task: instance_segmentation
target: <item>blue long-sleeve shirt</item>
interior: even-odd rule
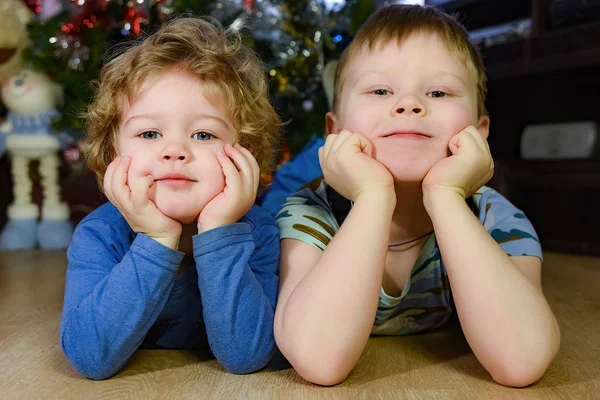
[[[184,254],[169,248],[144,235],[133,232],[118,210],[111,203],[106,203],[86,217],[77,227],[67,253],[68,264],[61,330],[61,345],[64,353],[74,368],[84,376],[94,379],[104,379],[118,373],[138,347],[203,349],[209,346],[216,359],[229,371],[235,373],[249,373],[263,368],[276,351],[273,330],[273,323],[278,281],[279,231],[272,217],[264,210],[255,206],[237,223],[216,228],[193,237],[194,267],[187,267],[180,276],[175,276]]]

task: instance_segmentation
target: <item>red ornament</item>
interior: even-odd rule
[[[77,165],[83,158],[82,151],[82,143],[78,141],[68,146],[63,150],[63,154],[68,164],[72,166]]]
[[[135,35],[139,35],[141,32],[141,26],[147,19],[148,15],[142,7],[137,7],[133,6],[128,8],[126,12],[124,17],[124,21],[130,25],[129,30]]]
[[[82,5],[79,5],[79,1],[75,0],[71,0],[71,4],[77,4],[77,6],[81,11],[74,16],[70,21],[62,25],[61,30],[65,33],[79,33],[84,27],[90,29],[96,26],[108,27],[109,21],[107,14],[107,6],[108,0],[85,0]]]
[[[252,11],[253,7],[254,0],[243,0],[243,7],[248,11]]]
[[[39,14],[42,10],[42,6],[41,4],[42,0],[23,0],[23,3],[32,11],[37,14]]]

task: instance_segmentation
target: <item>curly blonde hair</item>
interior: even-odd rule
[[[334,81],[333,112],[337,114],[339,110],[339,105],[345,81],[345,73],[348,66],[365,48],[372,52],[379,45],[385,45],[392,41],[396,41],[399,45],[412,34],[425,32],[438,35],[444,42],[449,51],[458,56],[475,78],[477,94],[477,104],[478,118],[488,114],[485,106],[487,78],[484,65],[478,48],[470,42],[466,29],[453,17],[431,6],[395,4],[380,9],[371,15],[360,28],[356,36],[342,55],[336,69]]]
[[[153,34],[124,48],[123,52],[106,63],[103,67],[98,81],[94,82],[96,87],[95,94],[85,116],[86,137],[85,152],[89,167],[96,173],[100,188],[108,165],[117,156],[118,128],[121,120],[125,96],[133,104],[144,80],[155,78],[168,69],[175,68],[186,72],[214,88],[209,95],[221,96],[237,132],[234,140],[250,150],[255,157],[263,173],[272,170],[274,157],[279,140],[280,119],[269,102],[267,81],[261,61],[251,49],[244,45],[238,32],[224,28],[216,21],[203,18],[178,18],[170,21]]]

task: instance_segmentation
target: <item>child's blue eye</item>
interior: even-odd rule
[[[213,137],[215,137],[211,134],[203,131],[199,132],[197,132],[192,135],[192,137],[193,139],[202,141],[209,140]]]
[[[442,91],[434,91],[430,93],[429,92],[430,97],[437,98],[442,98],[447,96],[447,93],[446,93]]]
[[[155,131],[147,131],[142,133],[138,136],[144,139],[157,139],[163,136],[159,133]]]

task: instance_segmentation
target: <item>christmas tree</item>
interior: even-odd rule
[[[271,91],[273,103],[286,124],[283,129],[284,144],[294,153],[314,134],[324,134],[324,119],[328,106],[320,74],[328,59],[336,59],[350,39],[353,31],[376,7],[372,0],[345,1],[341,0],[204,0],[45,0],[24,0],[40,17],[28,27],[33,47],[24,57],[35,68],[44,71],[64,87],[64,104],[60,116],[55,122],[55,128],[70,131],[76,137],[82,135],[82,116],[92,94],[90,82],[98,77],[105,55],[114,46],[152,32],[166,19],[181,14],[200,16],[211,16],[225,25],[239,26],[247,42],[263,60],[272,85]],[[52,17],[43,6],[53,3]]]

